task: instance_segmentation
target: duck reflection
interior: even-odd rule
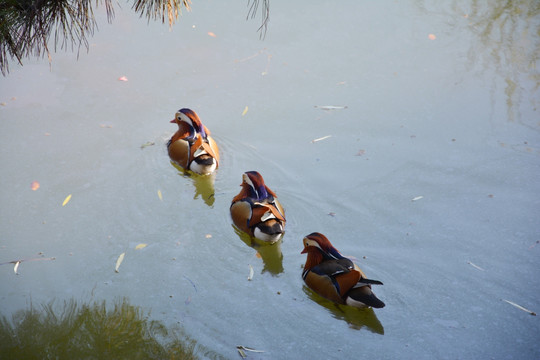
[[[349,306],[337,304],[320,296],[304,284],[303,290],[311,300],[326,308],[334,318],[346,321],[351,329],[360,330],[364,328],[376,334],[384,335],[384,328],[378,319],[373,308],[368,308],[360,309]]]
[[[283,272],[283,255],[281,249],[283,235],[282,233],[278,240],[271,244],[265,241],[250,236],[232,224],[232,226],[237,236],[247,245],[257,251],[263,261],[264,266],[262,272],[268,272],[273,275],[277,275]]]
[[[59,304],[49,303],[16,312],[10,322],[5,316],[0,316],[1,358],[14,359],[139,359],[159,358],[194,359],[200,357],[197,353],[201,347],[196,341],[182,334],[182,328],[169,329],[158,320],[149,320],[148,315],[140,307],[132,305],[125,299],[114,301],[111,305],[105,302],[79,303],[73,299]]]
[[[200,196],[207,206],[213,206],[215,200],[214,193],[214,185],[216,173],[212,173],[207,175],[200,175],[188,170],[186,170],[171,161],[171,165],[176,169],[177,169],[180,175],[191,180],[195,188],[194,200]]]

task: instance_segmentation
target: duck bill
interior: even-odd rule
[[[308,252],[307,247],[305,247],[301,252],[301,254],[304,254]]]
[[[169,122],[171,123],[176,123],[176,119],[174,119]]]

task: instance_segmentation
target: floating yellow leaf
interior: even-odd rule
[[[243,109],[242,116],[244,116],[248,111],[248,106],[245,106],[244,111]]]
[[[121,253],[123,254],[120,254],[116,262],[115,271],[116,272],[118,273],[119,272],[118,270],[124,258],[125,254],[126,253]]]
[[[38,181],[33,181],[31,184],[31,190],[35,191],[39,189],[40,187],[40,185]]]
[[[262,258],[261,254],[258,252],[256,252],[255,256],[258,258]]]
[[[413,201],[417,201],[423,198],[423,196],[416,196],[418,197],[413,197],[415,198],[411,199],[411,201],[415,202]]]
[[[432,34],[429,34],[428,37],[430,40],[435,40],[436,39],[436,35]]]
[[[208,238],[212,238],[212,235],[211,234],[207,234],[206,233],[205,238],[210,239]]]
[[[158,189],[157,193],[160,200],[163,200],[161,190]]]
[[[62,204],[62,206],[65,206],[70,200],[72,196],[72,194],[69,194],[64,200]]]
[[[138,244],[135,248],[135,250],[138,250],[146,247],[148,245],[144,243],[140,243],[142,244]]]
[[[217,37],[215,36],[217,35],[212,32],[208,32],[207,34],[212,37]]]

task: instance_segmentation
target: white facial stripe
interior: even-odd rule
[[[255,190],[255,187],[253,183],[249,177],[248,175],[244,174],[243,175],[243,181]]]
[[[182,112],[178,112],[177,115],[178,120],[183,121],[187,123],[192,127],[194,128],[192,120],[187,116],[183,113]]]
[[[306,237],[304,240],[305,246],[313,246],[318,248],[322,250],[318,243],[317,242]]]

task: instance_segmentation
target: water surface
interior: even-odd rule
[[[538,105],[539,13],[534,1],[502,2],[453,1],[363,2],[271,2],[270,25],[264,41],[258,39],[256,20],[245,21],[246,5],[194,1],[192,12],[185,13],[172,31],[158,23],[146,23],[127,8],[117,11],[112,26],[99,11],[100,29],[92,39],[89,54],[53,53],[52,70],[45,60],[28,60],[0,81],[1,155],[0,261],[55,258],[20,263],[15,276],[12,263],[0,266],[0,313],[9,318],[19,310],[65,300],[86,303],[125,300],[168,328],[179,327],[204,348],[203,357],[238,358],[237,344],[265,351],[247,356],[259,359],[362,357],[448,359],[460,358],[531,359],[540,357],[538,318],[502,300],[539,312],[540,144]],[[344,255],[354,257],[369,277],[385,282],[375,292],[387,305],[384,309],[361,311],[334,306],[311,293],[302,283],[302,236],[315,231],[323,232]],[[243,171],[258,170],[285,207],[288,223],[283,241],[274,248],[259,248],[235,231],[227,214],[231,199],[238,193]],[[168,122],[182,106],[195,109],[220,145],[222,160],[215,178],[213,198],[207,196],[207,185],[183,173],[170,164],[164,144],[176,129]],[[120,253],[126,254],[117,274],[114,266]],[[31,191],[31,181],[39,181],[39,190]],[[248,281],[250,266],[255,270],[252,280]],[[347,108],[323,110],[328,105]]]

